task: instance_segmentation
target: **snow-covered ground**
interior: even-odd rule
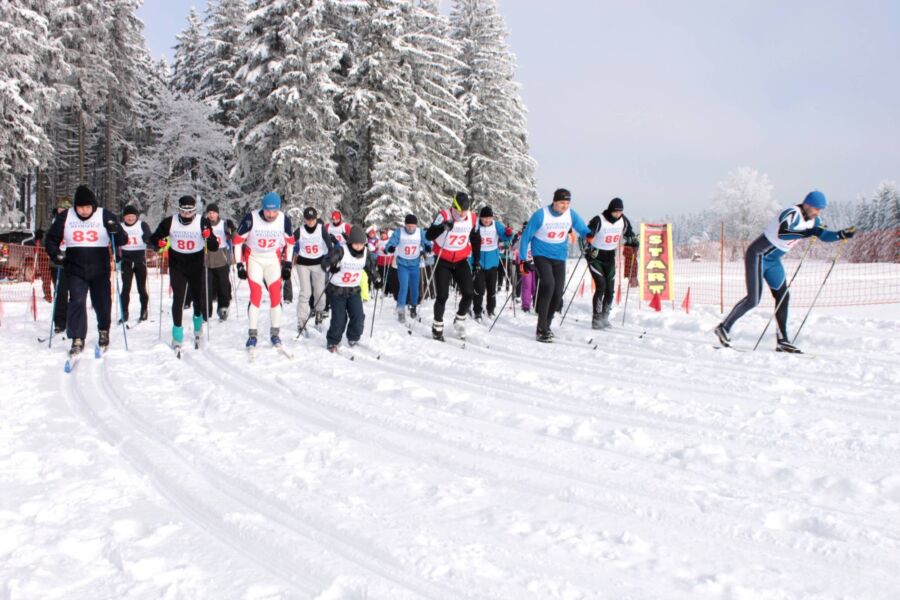
[[[157,338],[157,298],[152,299],[151,321],[128,331],[129,352],[124,352],[121,328],[113,331],[113,349],[101,360],[85,357],[71,376],[62,373],[66,343],[58,340],[49,351],[35,340],[47,332],[47,305],[38,324],[26,319],[23,305],[7,305],[0,332],[0,598],[8,600],[66,598],[302,599],[337,600],[429,598],[575,599],[590,598],[898,598],[900,591],[900,305],[814,311],[797,344],[815,356],[777,355],[769,338],[756,353],[713,349],[711,330],[720,317],[711,307],[682,312],[630,311],[627,325],[602,334],[589,330],[587,299],[577,301],[552,346],[533,342],[534,316],[506,311],[492,333],[471,322],[468,347],[427,340],[430,311],[409,336],[387,304],[354,360],[325,352],[323,335],[286,343],[296,356],[290,361],[262,343],[256,363],[249,364],[243,350],[247,311],[212,324],[210,345],[179,360]],[[751,347],[770,312],[763,308],[743,319],[735,330],[740,346]],[[286,333],[295,329],[294,305],[288,305]],[[163,340],[168,341],[170,320],[163,314]],[[795,327],[805,311],[794,311]]]

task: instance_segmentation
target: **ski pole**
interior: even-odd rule
[[[163,305],[163,267],[166,260],[162,255],[159,255],[158,267],[160,287],[159,296],[159,315],[158,320],[159,324],[158,341],[161,341]]]
[[[305,329],[308,322],[314,314],[315,309],[311,309],[307,317],[303,322],[303,323],[298,329],[298,338],[302,333]],[[322,291],[318,296],[315,301],[314,307],[318,305],[322,297],[325,295],[327,288],[329,276],[327,276],[325,285]]]
[[[560,327],[561,327],[572,304],[577,293],[577,285],[575,290],[564,312],[560,321]],[[589,265],[590,264],[586,263],[586,268],[583,273],[579,284],[584,281],[584,278],[587,273],[589,269]]]
[[[374,327],[376,315],[376,310],[378,303],[379,290],[380,286],[375,286],[374,303],[372,313],[372,322],[370,332],[370,338],[372,338],[374,333]],[[382,286],[386,283],[382,280]]]
[[[571,275],[570,275],[562,293],[562,297],[564,297],[571,282],[576,272],[581,260],[584,256],[582,252],[582,254],[580,254],[575,266],[574,267]]]
[[[390,265],[390,261],[387,261],[382,269],[382,285],[386,290],[387,282],[387,278],[389,270]],[[381,310],[383,311],[384,301],[382,301],[382,306]],[[377,288],[376,290],[376,301],[377,299]],[[373,320],[373,326],[374,324],[374,318]]]
[[[506,264],[503,268],[503,274],[506,280],[508,285],[512,288],[514,294],[514,286],[507,272],[508,266],[508,259]],[[515,301],[512,306],[513,307],[514,319],[516,316]]]
[[[437,267],[440,261],[443,248],[441,247],[438,251],[434,264],[432,265],[431,276],[427,278],[425,287],[428,289],[434,281]],[[432,298],[436,298],[436,290],[432,288]]]
[[[626,318],[629,295],[630,294],[631,282],[634,277],[634,271],[637,259],[637,249],[635,249],[632,256],[631,266],[629,270],[628,284],[626,288],[626,297],[625,302],[623,306],[623,313],[622,324],[624,327]]]
[[[204,240],[204,279],[205,301],[203,312],[206,321],[207,341],[209,344],[210,340],[211,316],[210,318],[211,309],[209,297],[209,271],[208,250],[206,240]]]
[[[788,296],[791,286],[811,249],[818,238],[813,237],[807,246],[788,285],[785,293],[776,305],[774,310],[759,337],[753,349],[755,351],[761,342],[771,323],[777,314],[781,305]]]
[[[115,232],[109,235],[112,246],[115,286],[118,303],[119,314],[124,317],[124,310],[120,291],[119,280],[119,274],[118,259],[115,240]],[[121,319],[124,343],[126,352],[128,351],[127,330],[124,318]]]
[[[515,288],[513,287],[507,295],[507,297],[500,309],[496,314],[488,331],[490,333],[511,298],[515,293]]]
[[[58,295],[58,291],[62,267],[57,265],[56,272],[55,285],[51,312],[50,329],[48,340],[48,349],[52,349],[52,341],[54,334],[54,327],[55,311]]]
[[[815,304],[830,275],[831,274],[840,255],[843,249],[846,245],[846,239],[844,239],[839,246],[828,270],[808,310],[796,332],[794,338],[795,343]]]

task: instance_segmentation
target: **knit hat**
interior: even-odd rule
[[[334,222],[340,222],[342,218],[342,213],[338,210],[333,210],[331,214],[331,220]]]
[[[815,190],[806,195],[803,203],[811,207],[819,209],[825,209],[827,205],[827,201],[825,196],[822,192]]]
[[[278,210],[281,208],[282,200],[279,194],[275,192],[271,191],[264,195],[262,202],[262,210]]]
[[[138,212],[137,208],[132,205],[128,205],[124,207],[123,212],[123,216],[130,215],[135,215],[135,216],[139,215],[139,210]]]
[[[416,215],[412,214],[407,214],[404,220],[404,224],[407,225],[417,225],[418,221]]]
[[[209,203],[206,208],[206,212],[212,212],[219,213],[220,211],[218,205],[215,203]]]
[[[74,206],[89,206],[97,207],[97,201],[94,193],[87,185],[81,185],[76,188],[74,199]]]
[[[303,212],[303,218],[306,220],[316,219],[318,217],[318,213],[314,207],[306,207]]]
[[[570,191],[562,188],[555,190],[553,197],[553,202],[560,201],[571,201],[571,195]]]
[[[616,197],[609,202],[608,209],[610,212],[615,211],[624,211],[624,203],[620,198]]]
[[[353,224],[347,237],[348,244],[364,244],[367,242],[367,238],[366,234],[360,226],[354,225]]]
[[[180,211],[188,212],[189,211],[195,211],[197,203],[194,197],[186,195],[179,198],[178,203],[178,207]]]
[[[461,211],[466,211],[470,209],[471,205],[471,201],[468,195],[464,192],[457,192],[454,198],[453,206],[456,210]]]
[[[480,218],[489,217],[493,217],[494,215],[492,208],[490,206],[486,206],[481,209],[479,216]]]

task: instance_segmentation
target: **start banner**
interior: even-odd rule
[[[639,268],[639,275],[641,298],[646,301],[651,301],[656,294],[661,301],[672,300],[674,296],[674,268],[675,256],[673,250],[671,231],[671,224],[646,224],[642,223],[640,229]]]

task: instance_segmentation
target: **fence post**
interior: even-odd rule
[[[724,263],[725,243],[724,222],[721,223],[720,238],[720,314],[724,314]]]

